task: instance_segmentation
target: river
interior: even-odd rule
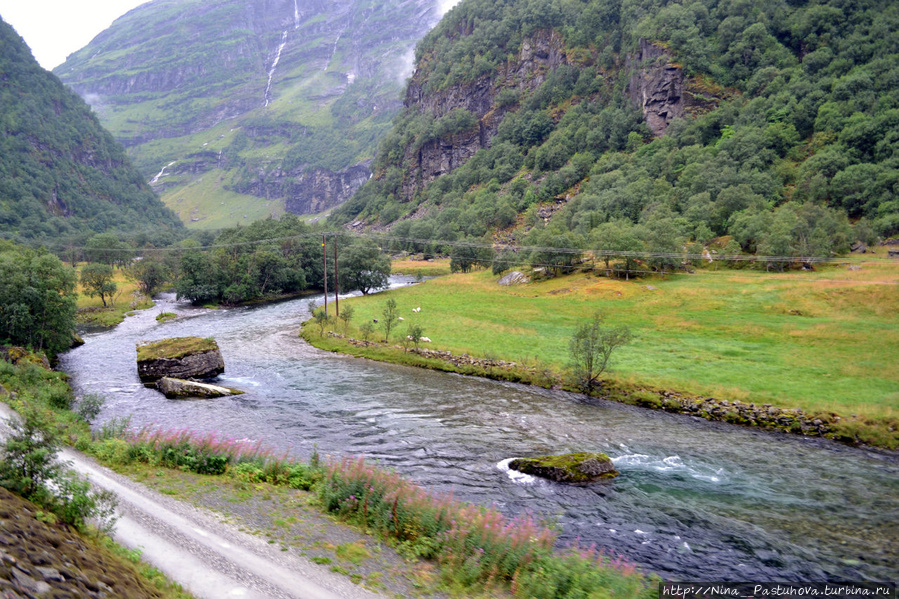
[[[297,337],[298,324],[309,317],[305,301],[297,300],[259,306],[214,310],[193,308],[164,295],[154,308],[136,313],[113,330],[84,332],[85,344],[64,354],[61,362],[78,394],[98,393],[107,399],[99,420],[130,415],[133,424],[216,432],[237,438],[262,439],[266,445],[306,458],[316,449],[325,456],[366,456],[432,490],[452,491],[458,499],[494,506],[511,516],[528,511],[558,521],[562,542],[597,543],[671,580],[798,582],[848,580],[886,581],[899,579],[899,460],[896,455],[847,447],[827,441],[763,432],[601,401],[586,402],[579,395],[367,361],[320,351]],[[248,393],[218,400],[170,400],[140,384],[136,370],[135,342],[184,335],[213,336],[219,344],[227,367],[219,381]],[[611,456],[622,475],[612,481],[587,487],[568,487],[511,473],[504,465],[510,458],[571,451],[603,451]],[[179,313],[179,319],[160,324],[154,318],[162,311]]]

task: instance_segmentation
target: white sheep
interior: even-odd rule
[[[404,321],[404,318],[402,317],[398,317],[398,319],[396,320],[400,321]]]
[[[412,312],[417,313],[419,313],[421,310],[420,306],[412,309]]]
[[[431,342],[431,339],[423,336],[424,337],[420,337],[419,341],[422,342],[428,343]]]

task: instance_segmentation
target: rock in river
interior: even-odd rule
[[[587,483],[615,477],[619,474],[609,457],[602,453],[593,453],[581,452],[560,455],[529,458],[519,458],[511,461],[508,467],[523,473],[549,479],[557,482],[570,483]]]
[[[155,387],[169,399],[182,398],[214,398],[242,394],[243,392],[236,389],[210,384],[168,377],[164,377],[157,381]]]
[[[139,378],[145,383],[152,383],[164,377],[188,379],[200,379],[214,377],[224,372],[224,363],[216,341],[211,338],[189,337],[179,337],[150,342],[140,342],[137,346],[137,362]]]

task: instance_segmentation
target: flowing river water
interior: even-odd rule
[[[131,415],[132,424],[215,432],[236,438],[263,439],[265,444],[307,458],[314,450],[333,456],[366,456],[434,491],[452,491],[458,499],[494,506],[511,516],[528,511],[559,522],[562,544],[601,545],[670,580],[751,581],[897,580],[899,574],[899,460],[896,455],[845,447],[831,442],[762,432],[601,401],[585,402],[583,396],[356,359],[317,350],[296,336],[300,322],[308,318],[307,302],[298,300],[260,306],[217,310],[196,309],[163,296],[155,308],[136,313],[113,330],[84,333],[86,344],[63,355],[62,364],[78,394],[97,393],[107,398],[100,420]],[[215,400],[170,400],[140,384],[136,370],[136,341],[190,335],[216,338],[227,366],[220,382],[247,391],[245,395]],[[588,487],[564,486],[512,473],[504,465],[510,458],[571,451],[601,451],[611,455],[621,475],[612,481]],[[179,313],[180,319],[160,324],[154,318],[162,311]]]

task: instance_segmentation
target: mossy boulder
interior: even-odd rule
[[[218,345],[213,338],[187,337],[179,337],[150,342],[138,342],[137,347],[137,364],[139,377],[143,383],[153,383],[164,377],[183,379],[202,379],[215,377],[224,372],[224,363]]]
[[[611,460],[605,453],[578,452],[568,454],[514,459],[509,464],[509,468],[523,473],[564,483],[588,483],[615,477],[619,474]]]

